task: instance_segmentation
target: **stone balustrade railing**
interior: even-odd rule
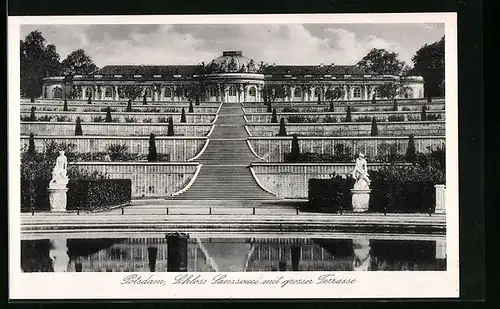
[[[341,123],[286,123],[286,131],[288,135],[295,134],[302,136],[323,136],[327,137],[344,136],[370,136],[371,130],[371,123],[349,122],[343,122]],[[432,121],[406,122],[402,122],[385,122],[377,123],[378,133],[379,136],[408,136],[412,134],[416,136],[445,136],[445,121]],[[279,124],[263,123],[247,123],[246,128],[251,136],[276,136],[279,132]]]
[[[156,106],[188,107],[190,103],[186,100],[178,101],[169,100],[165,101],[152,101],[148,98],[147,104],[142,106]],[[34,103],[31,103],[29,98],[21,98],[20,101],[21,104],[37,104],[35,105],[48,104],[50,105],[59,104],[63,105],[64,99],[44,99],[40,98],[36,99]],[[126,106],[128,103],[128,99],[114,100],[96,100],[92,99],[91,104],[94,105],[100,105],[104,106],[117,105]],[[199,106],[210,107],[216,107],[220,106],[221,102],[216,102],[200,101]],[[77,99],[67,99],[68,104],[76,104],[87,105],[88,101],[87,99],[83,100]],[[142,97],[138,97],[137,99],[132,101],[133,106],[138,106],[143,104],[143,100]],[[195,105],[195,102],[192,103]]]
[[[355,112],[351,113],[352,120],[356,121],[357,119],[369,117],[370,118],[375,117],[378,122],[382,122],[391,121],[390,117],[403,117],[397,121],[420,121],[421,117],[421,111],[379,111],[375,112],[369,111],[364,112]],[[346,112],[309,112],[291,113],[277,112],[278,121],[282,117],[287,121],[289,117],[303,117],[306,119],[317,119],[317,122],[326,122],[324,118],[332,118],[337,122],[343,122],[346,116]],[[270,123],[273,115],[269,113],[248,113],[244,115],[247,122],[254,123]],[[445,120],[445,112],[438,110],[431,110],[426,112],[428,116],[439,117],[440,120]],[[329,121],[329,123],[334,123],[333,121]],[[372,121],[370,120],[366,122]]]
[[[132,105],[132,111],[140,113],[149,113],[147,112],[155,113],[159,110],[159,113],[181,113],[183,107],[187,115],[189,107],[187,104],[170,104],[168,105],[155,106],[145,105]],[[68,111],[81,112],[102,112],[104,108],[110,107],[113,112],[126,112],[128,106],[123,104],[118,105],[98,104],[72,104],[68,103]],[[64,106],[63,102],[59,102],[55,103],[22,103],[20,109],[22,113],[24,111],[29,112],[33,106],[36,107],[36,114],[40,111],[47,111],[62,112]],[[220,105],[209,106],[205,105],[197,105],[193,106],[193,113],[200,113],[213,114],[217,113]]]
[[[43,152],[48,144],[53,141],[59,143],[73,144],[75,147],[74,151],[81,153],[89,153],[106,152],[108,147],[113,144],[126,145],[128,148],[128,152],[144,156],[148,154],[149,150],[149,137],[145,136],[117,137],[119,136],[35,136],[35,147],[38,152]],[[155,143],[157,152],[163,154],[170,154],[170,161],[176,162],[187,161],[196,156],[201,150],[207,142],[207,137],[172,137],[162,136],[155,139]],[[21,147],[28,147],[29,141],[29,136],[25,135],[21,137]]]
[[[100,136],[149,136],[152,132],[157,136],[166,136],[168,132],[168,123],[91,123],[82,123],[82,127],[83,135]],[[38,135],[65,136],[75,136],[75,122],[28,122],[20,122],[20,131],[21,135],[28,135],[33,132]],[[214,125],[210,124],[202,124],[174,123],[174,136],[206,136]]]
[[[172,117],[174,123],[179,123],[181,119],[181,113],[133,113],[111,112],[112,119],[124,123],[166,123],[169,117]],[[70,111],[66,112],[60,111],[35,111],[35,117],[52,117],[51,122],[56,122],[58,117],[64,117],[71,121],[75,121],[79,116],[82,122],[94,122],[94,118],[98,117],[103,120],[106,116],[106,112],[82,112]],[[213,123],[217,114],[186,113],[186,123]],[[28,111],[21,111],[21,117],[30,117],[30,112]]]
[[[351,106],[353,112],[388,111],[392,111],[393,104],[363,104],[341,104],[343,105],[334,104],[334,112],[346,112],[347,105]],[[272,104],[272,108],[276,109],[279,114],[286,108],[290,108],[299,109],[300,112],[328,112],[329,108],[329,104],[294,104],[278,103]],[[410,111],[421,111],[423,105],[427,107],[429,111],[440,111],[444,112],[445,104],[444,103],[433,103],[416,105],[417,104],[408,104],[398,103],[398,111],[403,111],[403,109]],[[267,113],[267,107],[261,103],[259,104],[248,104],[244,105],[243,109],[246,114],[255,113]]]
[[[308,199],[308,182],[310,178],[323,179],[329,179],[336,175],[347,175],[353,172],[354,163],[252,163],[250,167],[258,182],[264,189],[282,198],[297,199]],[[369,163],[369,170],[376,170],[385,164]]]
[[[445,98],[439,97],[441,98],[432,98],[432,102],[428,102],[427,98],[407,99],[397,99],[398,104],[416,105],[433,104],[445,104]],[[318,105],[317,100],[313,101],[305,101],[298,99],[296,101],[295,98],[291,101],[277,100],[271,103],[280,104],[286,106],[295,106]],[[353,106],[362,105],[373,105],[373,100],[366,100],[358,99],[360,100],[351,99],[346,101],[344,100],[334,100],[334,105],[344,106],[349,105]],[[393,99],[377,99],[375,104],[379,105],[383,105],[392,106],[393,102]],[[244,107],[258,105],[264,102],[244,102]],[[328,100],[321,100],[322,105],[327,105],[331,102]]]
[[[379,136],[373,137],[298,137],[300,152],[310,152],[322,154],[334,154],[337,146],[342,145],[349,148],[353,155],[360,152],[364,153],[369,159],[389,153],[391,147],[397,150],[398,154],[403,155],[406,153],[409,137],[383,137]],[[291,152],[292,137],[249,137],[248,140],[249,145],[256,155],[270,162],[284,162],[284,153]],[[432,149],[443,148],[446,140],[444,136],[415,136],[414,140],[416,152],[427,153]]]
[[[106,173],[112,179],[131,179],[132,185],[132,198],[147,197],[165,197],[170,196],[184,187],[188,183],[195,173],[198,163],[173,163],[167,162],[163,163],[157,162],[153,163],[145,162],[76,162],[68,164],[82,171]]]

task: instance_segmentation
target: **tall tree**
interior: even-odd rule
[[[325,94],[325,99],[330,101],[331,102],[341,99],[344,95],[344,90],[339,87],[332,87],[328,89]]]
[[[410,88],[406,86],[401,83],[397,82],[388,82],[383,84],[378,87],[380,97],[385,98],[394,99],[399,96],[404,96],[404,95],[409,89]]]
[[[445,70],[445,37],[443,36],[440,41],[435,42],[429,45],[426,44],[418,50],[412,58],[413,65],[412,74],[419,75],[424,78],[424,86],[425,96],[444,96]]]
[[[38,97],[42,95],[42,78],[50,76],[55,76],[59,75],[61,70],[60,57],[56,51],[56,47],[52,44],[45,46],[46,41],[41,32],[37,31],[33,31],[25,37],[24,41],[20,40],[20,78],[21,94],[26,97],[30,97],[31,101],[34,102],[34,98]]]
[[[98,70],[98,68],[93,62],[91,58],[87,55],[83,49],[79,49],[72,52],[62,61],[62,65],[63,73],[67,75],[84,75],[92,73]]]
[[[122,92],[123,96],[127,98],[132,101],[138,98],[141,94],[142,90],[139,86],[131,84],[132,85],[125,85],[120,87],[119,90],[120,91]]]
[[[393,52],[389,52],[384,49],[375,49],[370,50],[367,55],[362,58],[356,65],[363,69],[368,73],[379,74],[398,75],[402,72],[404,65],[404,61],[400,61],[398,58],[398,54]]]

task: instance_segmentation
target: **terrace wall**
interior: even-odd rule
[[[392,110],[393,105],[392,101],[390,104],[386,103],[379,103],[373,104],[369,103],[355,104],[342,104],[334,103],[334,111],[341,111],[345,112],[348,105],[356,111],[360,112],[365,111],[374,111]],[[272,104],[272,108],[275,108],[278,113],[283,111],[284,108],[295,108],[305,112],[326,112],[329,108],[329,103],[317,104],[313,104],[309,103],[299,104],[276,103]],[[423,103],[419,104],[401,103],[398,100],[398,110],[402,111],[403,108],[408,109],[411,111],[421,111],[422,106],[425,105],[430,110],[435,110],[444,111],[445,105],[444,103]],[[261,103],[259,104],[245,104],[243,108],[245,113],[266,113],[267,107]]]
[[[128,146],[128,152],[143,155],[147,155],[149,150],[149,137],[127,137],[105,136],[92,137],[88,136],[35,136],[35,146],[37,151],[41,152],[45,150],[45,146],[52,141],[60,143],[74,144],[78,153],[88,153],[105,152],[108,146],[112,144],[123,144]],[[170,160],[175,162],[186,161],[196,156],[201,150],[207,141],[207,137],[186,137],[182,138],[174,137],[157,137],[155,141],[157,152],[164,154],[170,154]],[[27,147],[29,143],[29,136],[21,136],[21,146]]]
[[[82,127],[83,135],[104,136],[149,136],[152,132],[157,136],[166,136],[168,131],[168,127],[167,123],[137,123],[133,124],[129,123],[82,123]],[[21,135],[29,135],[31,132],[37,135],[64,136],[74,136],[75,130],[75,122],[21,122],[20,127]],[[208,124],[188,124],[174,123],[174,132],[175,136],[206,136],[214,125]]]
[[[300,136],[351,136],[370,136],[371,130],[371,123],[349,122],[343,122],[341,123],[286,123],[286,130],[288,135],[296,134]],[[378,131],[378,135],[383,136],[407,136],[411,134],[418,136],[445,136],[445,121],[421,121],[419,122],[382,122],[377,124]],[[276,136],[279,131],[279,124],[261,123],[247,123],[246,128],[251,136]]]
[[[300,152],[313,152],[323,154],[333,154],[336,145],[341,144],[350,148],[352,155],[356,154],[360,152],[364,153],[369,159],[380,155],[387,154],[388,149],[388,145],[397,144],[398,154],[405,155],[408,143],[408,137],[376,137],[299,137]],[[256,154],[269,162],[284,162],[284,152],[291,152],[292,137],[249,137],[248,141],[253,150]],[[445,146],[445,136],[416,136],[414,139],[416,151],[424,153],[429,152],[429,147],[432,149]]]
[[[89,172],[97,172],[106,173],[112,179],[131,179],[132,185],[132,197],[135,198],[143,197],[156,198],[169,196],[186,186],[195,173],[198,163],[166,163],[118,162],[79,162],[75,163],[70,163],[70,166],[75,166],[80,170],[85,170]]]

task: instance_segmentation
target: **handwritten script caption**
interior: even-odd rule
[[[167,280],[161,278],[161,275],[155,274],[129,274],[121,280],[121,284],[134,285],[159,285],[163,286],[174,285],[277,285],[283,288],[290,285],[298,285],[339,284],[354,284],[358,281],[352,278],[340,277],[334,274],[323,274],[319,275],[315,278],[301,278],[297,276],[281,274],[272,279],[259,277],[257,273],[256,278],[242,278],[237,275],[217,274],[218,275],[202,274],[184,274],[176,275],[173,279]]]

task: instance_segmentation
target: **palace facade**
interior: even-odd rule
[[[284,90],[282,96],[275,101],[302,102],[324,100],[328,89],[340,88],[343,97],[338,100],[350,101],[371,100],[373,96],[380,98],[378,87],[389,82],[398,83],[406,89],[396,98],[416,99],[424,97],[424,79],[418,76],[374,75],[364,71],[357,66],[351,65],[322,64],[318,65],[282,65],[258,63],[244,56],[241,51],[224,51],[221,57],[214,59],[207,65],[203,63],[196,65],[166,65],[162,66],[130,65],[107,65],[93,74],[44,78],[42,97],[46,99],[57,99],[70,98],[84,100],[104,100],[115,101],[125,99],[124,88],[128,85],[140,86],[140,93],[137,100],[142,100],[144,95],[148,101],[186,101],[186,89],[196,84],[203,84],[200,100],[215,102],[262,102],[266,86],[282,86]]]

